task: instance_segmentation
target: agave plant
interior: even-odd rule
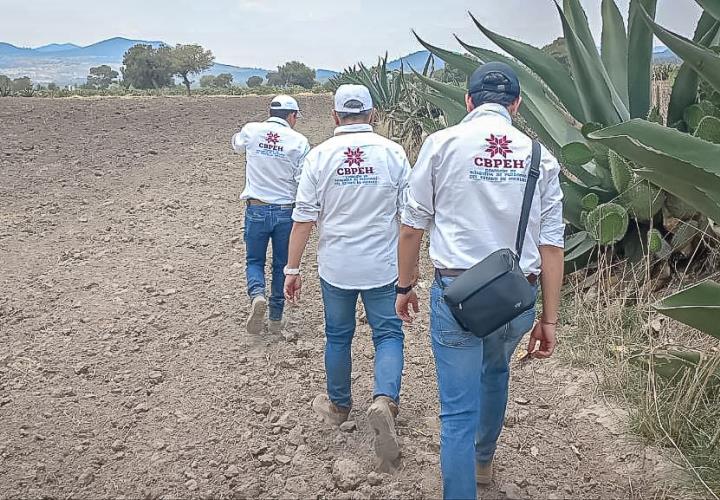
[[[521,114],[531,130],[555,153],[565,167],[561,181],[565,196],[566,218],[578,231],[568,241],[567,260],[579,258],[599,245],[616,244],[627,257],[638,258],[649,250],[664,257],[676,250],[681,239],[687,247],[689,230],[697,233],[699,212],[720,221],[720,169],[715,162],[720,156],[720,142],[720,58],[709,48],[718,42],[720,1],[697,0],[705,9],[691,41],[663,29],[654,22],[657,0],[631,0],[627,29],[615,0],[603,0],[601,6],[603,24],[601,46],[598,51],[580,0],[564,0],[562,8],[556,3],[568,51],[570,69],[538,48],[495,33],[471,14],[471,18],[480,31],[511,57],[458,40],[464,49],[481,62],[502,61],[512,66],[520,77],[523,100]],[[685,61],[677,73],[668,110],[652,107],[652,50],[654,34]],[[449,124],[464,117],[464,88],[417,75],[433,92],[432,103],[442,109]],[[418,36],[419,42],[448,65],[470,75],[479,63],[470,57],[431,45]],[[707,100],[697,103],[699,82],[705,81],[711,91]],[[644,141],[639,145],[636,135],[643,135]],[[682,228],[682,238],[676,233]]]
[[[369,68],[362,63],[348,68],[328,82],[331,89],[336,89],[339,85],[347,83],[364,85],[369,89],[378,114],[376,127],[378,132],[403,144],[409,153],[417,152],[426,133],[439,129],[442,125],[438,120],[438,111],[430,103],[432,95],[427,103],[421,94],[411,89],[412,83],[407,80],[402,63],[399,70],[388,71],[387,62],[388,56],[386,53],[384,57],[380,57],[377,65]],[[422,74],[430,74],[432,67],[431,60],[428,60]]]

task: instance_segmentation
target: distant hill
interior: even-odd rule
[[[392,61],[388,63],[388,68],[391,70],[399,70],[402,66],[406,72],[411,68],[418,72],[422,72],[430,54],[428,51],[423,50],[408,55]],[[444,62],[436,57],[434,59],[434,65],[436,70],[444,68]]]
[[[40,53],[59,52],[76,49],[80,49],[81,47],[77,45],[71,43],[67,43],[61,44],[55,43],[35,48],[34,51]]]
[[[120,37],[116,37],[83,47],[71,43],[51,44],[35,48],[22,48],[6,43],[0,42],[0,73],[15,78],[28,75],[34,82],[44,84],[54,82],[60,85],[76,85],[85,83],[90,67],[106,64],[119,71],[123,56],[128,49],[137,44],[147,44],[156,47],[164,43],[160,41],[134,40]],[[251,76],[259,76],[265,78],[269,70],[261,68],[241,67],[217,63],[201,75],[227,73],[233,74],[235,84],[244,85]],[[325,81],[338,73],[325,69],[317,69],[317,81]],[[195,77],[196,85],[200,77]]]

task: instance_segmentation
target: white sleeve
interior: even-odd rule
[[[564,238],[565,226],[563,218],[563,206],[562,202],[563,196],[559,179],[560,167],[556,159],[545,150],[542,159],[543,178],[540,184],[541,196],[541,224],[539,245],[546,245],[564,248]]]
[[[407,205],[407,201],[409,184],[409,180],[412,170],[408,158],[403,150],[401,157],[400,174],[398,183],[397,206],[399,217],[402,218]]]
[[[235,134],[232,139],[232,146],[235,152],[240,153],[244,151],[250,140],[250,135],[247,129],[247,125],[241,129],[241,131]]]
[[[308,141],[305,139],[300,146],[299,151],[299,155],[297,159],[293,165],[295,182],[299,183],[300,181],[304,163],[307,156],[311,149]]]
[[[315,169],[317,161],[317,155],[311,151],[306,157],[303,164],[296,197],[296,204],[292,217],[295,222],[313,222],[317,221],[320,211],[320,202],[318,192],[318,182],[317,173]]]
[[[435,211],[434,206],[434,171],[435,155],[433,137],[429,136],[422,147],[418,159],[410,175],[407,192],[407,198],[402,217],[402,223],[413,228],[426,230],[430,228],[433,220]]]

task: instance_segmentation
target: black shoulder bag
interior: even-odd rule
[[[539,143],[533,140],[531,165],[525,189],[516,242],[516,250],[502,249],[493,253],[455,279],[443,292],[444,299],[458,323],[466,330],[479,337],[485,337],[530,309],[535,305],[536,295],[534,288],[528,281],[520,266],[520,260],[535,189],[539,175],[541,151]]]

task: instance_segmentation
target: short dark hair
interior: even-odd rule
[[[486,91],[478,91],[480,92],[471,93],[470,96],[474,106],[477,107],[483,104],[490,103],[498,104],[507,107],[518,99],[515,95],[502,92]],[[501,73],[497,72],[498,73],[491,73],[486,76],[484,82],[493,85],[510,85],[511,83],[509,79]]]
[[[298,112],[294,110],[274,109],[270,109],[270,115],[271,117],[280,118],[286,120],[287,120],[289,116],[295,113],[297,113]]]

